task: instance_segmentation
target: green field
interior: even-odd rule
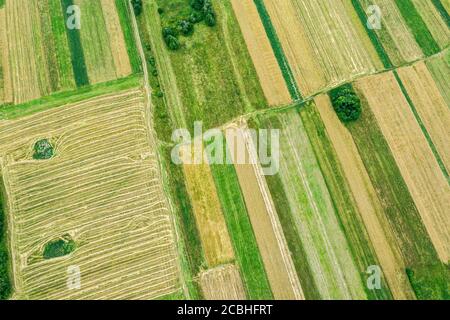
[[[432,75],[439,89],[447,104],[450,109],[450,87],[448,84],[448,79],[450,79],[450,50],[448,50],[441,55],[434,57],[426,62],[427,67]]]
[[[253,230],[241,192],[237,176],[233,165],[221,164],[213,164],[211,169],[216,186],[218,195],[222,206],[225,219],[232,242],[236,258],[246,290],[248,298],[252,300],[265,299],[273,299],[272,293],[270,287]]]
[[[4,204],[2,199],[4,190],[3,189],[3,182],[0,170],[0,300],[5,300],[10,296],[12,289],[11,278],[10,280],[9,256],[7,246],[7,234],[6,215],[3,207],[7,205]]]

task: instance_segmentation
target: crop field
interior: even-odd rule
[[[149,40],[155,54],[160,71],[161,86],[163,90],[170,116],[175,126],[192,126],[194,121],[203,121],[205,127],[210,128],[227,122],[239,115],[259,109],[267,107],[268,104],[253,64],[229,0],[211,2],[217,15],[215,27],[209,27],[201,23],[196,24],[194,33],[187,37],[180,38],[180,49],[171,52],[163,42],[162,35],[162,28],[185,17],[189,5],[187,1],[181,0],[152,0],[145,3],[141,26],[150,36]],[[158,7],[165,11],[160,16],[157,11]]]
[[[399,75],[415,107],[439,154],[448,173],[450,169],[450,139],[448,133],[448,129],[450,125],[450,114],[449,107],[446,103],[426,66],[422,61],[412,66],[403,68],[398,70]]]
[[[6,93],[3,101],[17,104],[32,100],[56,92],[70,90],[84,85],[107,81],[130,75],[132,72],[120,20],[113,0],[95,0],[91,1],[81,0],[74,1],[68,0],[47,0],[17,1],[7,0],[0,18],[2,25],[2,39],[3,61],[4,75],[10,75],[6,79],[11,82]],[[79,5],[82,14],[80,30],[76,29],[71,30],[66,27],[66,8],[73,4]]]
[[[259,77],[260,82],[268,102],[271,105],[280,105],[287,104],[292,100],[281,71],[262,23],[259,17],[258,12],[253,0],[230,0],[243,34],[245,40]]]
[[[128,89],[65,105],[15,120],[0,120],[0,131],[2,170],[8,202],[7,210],[11,225],[11,252],[13,261],[15,298],[44,299],[141,299],[157,298],[179,291],[180,287],[178,267],[171,216],[161,184],[154,140],[148,127],[149,115],[145,106],[142,89]],[[44,259],[48,244],[67,237],[71,237],[75,250],[64,256]],[[33,146],[36,140],[46,138],[54,148],[54,156],[47,160],[37,160],[33,155]],[[70,290],[67,285],[68,279],[68,268],[74,266],[80,269],[80,290]]]
[[[412,196],[425,226],[440,258],[444,262],[449,261],[450,245],[448,232],[449,228],[449,220],[446,211],[446,204],[449,200],[449,184],[433,154],[413,114],[394,77],[391,73],[371,77],[358,82],[357,86],[367,100],[370,107],[390,148],[407,186]],[[386,92],[390,93],[387,97]]]
[[[0,7],[0,105],[4,103],[9,100],[8,96],[10,95],[10,89],[6,88],[10,85],[10,77],[8,73],[9,69],[8,64],[8,58],[7,53],[8,55],[7,45],[6,25],[5,9]]]
[[[435,57],[431,59],[426,61],[427,68],[428,68],[434,79],[436,84],[445,100],[448,107],[450,107],[450,88],[447,84],[450,77],[450,50],[448,50]]]
[[[323,89],[351,79],[359,75],[371,73],[380,68],[381,64],[360,23],[355,17],[350,5],[337,0],[320,2],[311,0],[304,1],[290,0],[275,1],[271,0],[264,1],[285,53],[289,62],[302,95],[308,96]]]
[[[245,300],[245,291],[237,268],[233,265],[225,265],[212,269],[201,274],[200,280],[204,295],[207,300]]]

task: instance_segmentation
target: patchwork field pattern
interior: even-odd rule
[[[163,192],[157,159],[155,143],[149,129],[149,117],[141,89],[132,89],[125,91],[119,91],[46,111],[14,121],[0,121],[0,131],[2,170],[8,202],[8,210],[11,227],[11,252],[13,260],[15,297],[34,299],[146,299],[160,297],[178,291],[180,287],[177,261],[171,215]],[[67,256],[47,260],[42,257],[44,244],[69,234],[76,244],[75,251]],[[54,157],[48,160],[32,160],[34,141],[46,138],[54,145]],[[69,266],[77,266],[81,273],[81,290],[69,290],[67,286]]]

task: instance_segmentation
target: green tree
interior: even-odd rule
[[[354,91],[351,85],[343,85],[345,86],[332,90],[330,95],[331,97],[333,107],[337,114],[340,120],[345,123],[356,121],[360,117],[361,113],[361,103],[360,99]]]
[[[142,1],[143,0],[131,0],[132,5],[134,10],[135,15],[138,16],[142,13],[143,6]]]
[[[46,139],[42,139],[42,140],[37,141],[34,146],[34,153],[33,158],[37,160],[41,160],[50,159],[53,155],[53,147],[50,142]]]

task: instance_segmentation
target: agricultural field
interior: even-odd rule
[[[71,90],[85,85],[108,81],[130,75],[132,71],[126,43],[119,16],[114,0],[95,0],[91,1],[79,0],[47,0],[17,1],[7,0],[1,10],[0,17],[2,45],[3,93],[1,102],[18,104],[39,98],[57,92]],[[80,29],[67,29],[66,20],[69,16],[66,12],[70,5],[78,5],[82,15]]]
[[[450,219],[447,208],[450,201],[450,85],[450,0],[4,0],[0,0],[0,300],[179,300],[187,313],[185,300],[450,300]]]

